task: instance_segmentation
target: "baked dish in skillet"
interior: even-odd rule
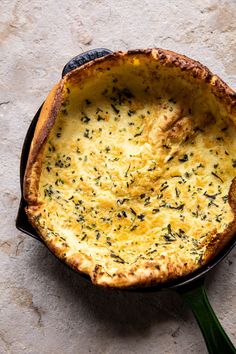
[[[220,79],[199,63],[176,53],[159,49],[112,53],[105,57],[96,59],[69,73],[52,89],[43,106],[31,146],[24,181],[24,197],[28,205],[26,211],[30,221],[49,248],[69,265],[80,272],[87,273],[95,284],[112,287],[146,286],[167,281],[190,273],[205,264],[220,251],[236,232],[235,211],[236,142],[235,135],[236,109],[236,94]]]

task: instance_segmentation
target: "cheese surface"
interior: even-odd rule
[[[136,76],[107,72],[103,81],[86,82],[80,85],[68,85],[64,87],[64,96],[59,114],[44,147],[42,168],[40,176],[38,197],[40,204],[36,216],[38,228],[43,232],[45,239],[50,240],[62,250],[64,259],[80,259],[79,269],[93,275],[94,269],[100,269],[100,273],[110,279],[116,276],[123,277],[144,272],[160,272],[160,282],[163,273],[170,271],[171,264],[178,268],[178,274],[182,274],[182,268],[196,269],[204,263],[208,245],[220,233],[235,219],[228,201],[229,188],[236,173],[236,159],[235,128],[224,112],[220,112],[212,97],[201,91],[201,87],[193,88],[177,78],[174,82],[163,78],[158,82],[150,80],[148,85],[140,78]]]

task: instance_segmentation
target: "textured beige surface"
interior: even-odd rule
[[[0,353],[64,354],[109,353],[115,354],[126,353],[175,353],[206,353],[205,345],[195,321],[190,311],[177,294],[170,292],[143,295],[108,291],[94,288],[62,265],[39,243],[16,230],[14,225],[19,199],[19,161],[21,148],[26,130],[35,112],[50,89],[60,76],[60,72],[66,61],[75,55],[88,49],[103,46],[114,50],[157,46],[178,51],[201,61],[236,89],[236,24],[235,20],[236,0],[218,1],[197,0],[189,3],[181,0],[162,1],[114,0],[52,1],[0,0],[0,24],[1,60],[0,123],[1,145],[0,164],[1,209],[0,246]],[[207,288],[210,300],[218,316],[232,340],[236,344],[236,306],[235,287],[236,253],[235,249],[207,279]]]

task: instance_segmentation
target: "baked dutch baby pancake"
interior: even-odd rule
[[[50,92],[41,111],[32,142],[24,180],[24,197],[27,202],[26,212],[30,221],[48,247],[60,258],[77,271],[88,274],[94,284],[121,288],[156,284],[180,277],[196,270],[213,258],[236,233],[236,190],[235,184],[236,168],[236,94],[219,78],[198,62],[176,53],[160,49],[150,49],[125,52],[116,52],[83,65],[67,74]]]

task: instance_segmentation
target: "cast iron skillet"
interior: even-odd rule
[[[134,288],[130,291],[145,292],[152,292],[164,289],[172,289],[182,294],[187,303],[189,304],[195,316],[200,327],[206,343],[209,353],[214,354],[219,354],[236,353],[236,350],[218,320],[208,300],[204,287],[204,280],[207,273],[221,261],[234,248],[236,241],[236,237],[234,237],[219,254],[206,265],[200,269],[192,273],[187,276],[181,277],[176,280],[167,282],[159,285],[146,288]],[[22,195],[16,221],[16,225],[17,229],[38,240],[43,242],[35,230],[31,225],[28,220],[24,209],[27,204],[23,197],[23,179],[31,143],[36,125],[42,106],[41,106],[37,112],[31,123],[25,138],[22,150],[20,166],[20,179]],[[105,56],[112,53],[109,49],[100,48],[85,52],[71,59],[65,66],[62,72],[62,77],[69,72],[74,69],[96,58]],[[83,274],[79,274],[83,277],[90,280],[89,276]]]

